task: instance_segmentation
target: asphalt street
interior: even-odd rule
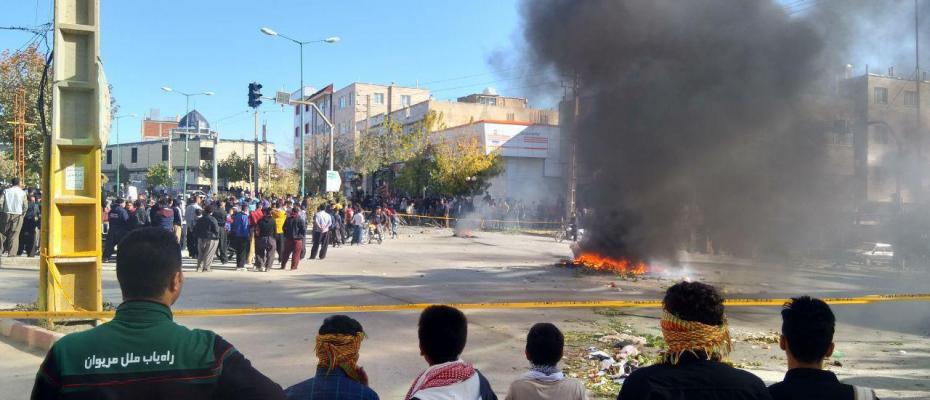
[[[880,293],[926,292],[927,274],[783,263],[746,263],[736,260],[694,257],[678,266],[657,265],[651,277],[628,282],[609,275],[583,274],[556,265],[571,254],[568,245],[543,237],[488,233],[469,239],[452,237],[451,231],[408,229],[399,238],[377,245],[331,249],[327,260],[304,260],[298,271],[234,272],[234,264],[217,265],[213,273],[195,273],[192,260],[186,263],[184,292],[175,309],[277,306],[477,302],[496,301],[644,299],[660,298],[664,289],[680,279],[698,279],[718,286],[730,297],[777,297],[805,294],[827,297]],[[924,303],[897,303],[876,305],[835,307],[840,324],[836,341],[846,354],[845,367],[836,372],[844,379],[878,388],[882,398],[925,398],[930,395],[930,339],[930,312]],[[313,348],[314,333],[325,315],[252,316],[179,318],[180,324],[214,330],[238,347],[257,367],[285,387],[311,376],[316,364]],[[526,371],[523,349],[526,330],[535,322],[550,321],[567,330],[590,329],[588,323],[603,317],[587,309],[469,310],[469,342],[463,358],[474,363],[488,376],[496,392],[505,394],[508,383]],[[400,398],[418,371],[425,367],[416,344],[416,312],[354,313],[370,336],[363,344],[361,360],[371,378],[371,386],[384,398]],[[7,343],[0,343],[0,384],[9,398],[26,398],[41,355]],[[5,259],[0,270],[0,309],[35,301],[37,264],[33,259]],[[778,330],[780,322],[777,308],[733,308],[729,312],[733,329]],[[118,304],[120,296],[112,264],[104,266],[104,299]],[[779,380],[785,369],[779,362],[770,362],[752,370],[768,382]],[[658,334],[655,310],[633,310],[630,319]],[[773,348],[764,357],[776,359],[778,351]]]

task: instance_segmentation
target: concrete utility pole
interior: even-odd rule
[[[915,202],[920,203],[923,201],[924,197],[923,189],[924,185],[923,144],[922,122],[921,113],[922,109],[921,104],[921,88],[923,80],[920,67],[919,36],[919,13],[918,0],[914,0],[914,20],[915,42],[915,77],[916,91],[915,95],[916,99],[916,126],[915,130],[917,147],[917,155],[918,171],[916,192],[914,194]]]
[[[253,176],[254,185],[253,190],[256,195],[259,191],[259,148],[258,144],[259,130],[259,112],[256,107],[254,114],[254,152],[253,163],[254,167],[252,172]]]
[[[576,73],[573,84],[573,95],[574,99],[572,124],[569,149],[569,170],[566,207],[566,220],[570,222],[572,218],[576,213],[576,200],[577,178],[577,158],[576,154],[577,142],[579,131],[578,127],[579,125],[578,121],[580,113],[580,104],[579,93],[580,79],[578,74]]]

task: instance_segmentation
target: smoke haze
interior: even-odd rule
[[[782,254],[823,231],[835,195],[823,172],[824,122],[811,113],[817,96],[813,88],[822,88],[870,43],[881,38],[876,21],[891,21],[908,13],[902,2],[868,1],[822,1],[810,8],[792,12],[775,1],[689,0],[528,0],[523,3],[525,62],[566,81],[578,77],[581,90],[578,129],[579,198],[582,205],[594,209],[583,248],[633,260],[673,259],[676,251],[686,246],[741,255]],[[874,55],[893,60],[907,60],[907,42],[893,42]],[[901,34],[914,21],[912,14],[887,35]],[[860,33],[873,39],[862,43],[854,41]],[[561,125],[568,127],[572,119],[562,117]]]

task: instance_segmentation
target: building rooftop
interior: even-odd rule
[[[184,129],[192,129],[196,130],[203,129],[209,129],[210,125],[204,116],[196,110],[192,110],[179,121],[178,127]]]

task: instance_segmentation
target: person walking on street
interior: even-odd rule
[[[352,218],[352,223],[353,231],[352,240],[351,244],[361,245],[362,236],[362,231],[365,224],[365,219],[362,210],[356,207],[354,214]]]
[[[185,223],[184,210],[177,198],[171,200],[171,207],[174,214],[173,217],[173,228],[179,244],[181,248],[185,247]]]
[[[285,222],[284,226],[285,248],[283,258],[281,264],[281,269],[286,269],[286,263],[290,257],[292,262],[291,270],[296,270],[298,266],[299,261],[304,250],[304,241],[306,233],[306,224],[300,216],[300,208],[296,206],[292,208],[291,213]]]
[[[41,212],[40,205],[36,198],[35,193],[28,194],[28,204],[23,219],[23,226],[21,230],[19,241],[20,241],[17,251],[17,255],[25,254],[30,257],[34,257],[38,249],[38,231],[41,225],[40,221],[41,217]]]
[[[319,205],[317,212],[314,216],[313,225],[312,240],[313,242],[309,259],[316,259],[319,250],[319,256],[320,260],[325,259],[329,243],[328,239],[333,220],[331,215],[326,210],[326,205]]]
[[[203,209],[200,203],[201,201],[201,197],[195,196],[191,196],[184,211],[186,239],[184,245],[186,245],[188,252],[188,256],[192,258],[198,258],[198,246],[199,242],[197,238],[193,233],[194,227],[197,220],[197,210],[203,211]]]
[[[11,186],[5,190],[0,198],[3,203],[0,209],[0,254],[5,253],[9,256],[14,256],[18,247],[19,237],[23,224],[23,215],[27,206],[27,198],[26,193],[22,188],[19,178],[13,178],[11,182]]]
[[[258,222],[256,230],[257,237],[255,246],[256,254],[256,266],[258,271],[265,272],[272,266],[276,255],[276,248],[275,235],[276,225],[270,207],[264,209],[263,216]]]
[[[283,201],[279,199],[274,209],[272,209],[272,216],[276,225],[275,236],[277,256],[279,264],[283,258],[284,242],[283,227],[287,217],[287,212],[284,206]]]
[[[195,222],[193,234],[198,242],[197,259],[197,272],[210,272],[212,263],[217,251],[220,235],[220,231],[225,231],[217,222],[214,216],[214,205],[207,205],[204,209],[201,217]]]
[[[113,252],[115,247],[131,229],[129,214],[122,205],[123,201],[117,198],[113,203],[108,214],[109,226],[103,252],[103,261],[108,263]]]
[[[220,199],[214,206],[213,217],[217,223],[219,228],[219,237],[216,255],[222,264],[225,264],[228,260],[229,251],[228,238],[228,232],[226,204],[225,200]]]
[[[137,199],[134,203],[134,209],[131,214],[130,226],[133,230],[140,229],[151,225],[151,221],[148,208],[147,209],[145,200],[141,199]]]
[[[234,249],[236,254],[237,271],[245,271],[245,267],[248,255],[250,239],[250,231],[248,221],[248,215],[238,206],[234,206],[231,227],[229,234],[230,247]]]

